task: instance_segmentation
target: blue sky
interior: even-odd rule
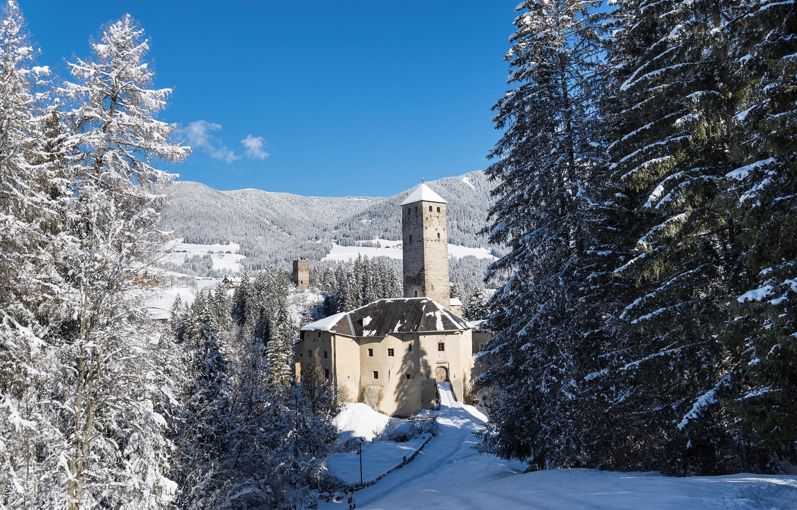
[[[451,1],[447,0],[284,0],[207,2],[203,1],[19,0],[35,42],[41,47],[40,61],[64,77],[66,58],[89,55],[88,39],[99,34],[99,27],[129,11],[143,26],[151,42],[151,57],[157,72],[156,85],[175,88],[165,119],[182,125],[184,135],[194,141],[195,153],[175,169],[185,180],[196,180],[221,189],[249,187],[316,195],[391,195],[426,179],[459,174],[486,166],[486,155],[499,135],[492,127],[491,104],[504,93],[507,67],[501,58],[507,49],[516,0]]]

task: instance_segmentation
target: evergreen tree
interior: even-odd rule
[[[72,182],[78,191],[70,206],[70,231],[77,247],[65,257],[70,262],[69,275],[76,296],[70,311],[76,319],[65,339],[68,344],[60,361],[70,369],[64,372],[62,405],[72,411],[63,425],[66,438],[64,453],[66,470],[61,470],[69,509],[100,504],[119,507],[161,507],[173,499],[174,485],[164,475],[168,465],[169,444],[164,435],[165,422],[159,408],[166,397],[159,388],[169,388],[157,351],[168,346],[148,340],[146,318],[131,292],[142,266],[154,259],[160,250],[159,208],[164,198],[154,189],[170,181],[170,175],[150,165],[155,158],[181,160],[188,150],[167,141],[174,126],[154,118],[164,107],[170,90],[148,88],[154,76],[145,59],[149,46],[142,30],[128,15],[105,28],[99,41],[93,44],[94,60],[79,60],[69,64],[74,80],[60,90],[74,108],[66,114],[77,155]]]
[[[496,183],[490,242],[509,245],[511,252],[492,265],[491,274],[509,273],[509,279],[492,300],[490,324],[495,333],[480,360],[483,372],[477,382],[482,388],[491,387],[500,398],[493,403],[487,445],[498,454],[530,459],[532,466],[573,465],[583,461],[579,433],[571,424],[578,414],[578,398],[583,371],[578,365],[578,355],[586,357],[575,331],[569,331],[566,315],[578,297],[578,283],[571,274],[586,250],[584,217],[590,207],[587,188],[590,174],[601,165],[602,156],[596,136],[597,110],[600,98],[600,22],[592,13],[598,2],[526,1],[519,6],[509,55],[511,90],[495,105],[497,127],[506,131],[490,155],[497,160],[487,171]]]

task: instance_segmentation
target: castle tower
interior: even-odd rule
[[[306,260],[294,260],[293,262],[292,281],[297,288],[302,289],[306,289],[309,287],[310,269],[310,263]]]
[[[425,184],[419,184],[402,203],[403,269],[403,285],[405,297],[429,297],[447,308],[450,300],[447,223],[446,212],[447,202],[439,195]]]

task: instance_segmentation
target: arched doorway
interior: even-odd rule
[[[443,366],[437,366],[435,369],[435,380],[438,382],[444,382],[448,380],[448,371],[447,367]]]

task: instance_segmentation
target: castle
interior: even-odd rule
[[[489,333],[473,327],[459,316],[459,301],[450,298],[446,201],[425,184],[421,184],[412,191],[402,203],[403,275],[404,298],[378,300],[358,309],[333,315],[302,327],[300,338],[294,347],[297,376],[306,376],[310,369],[339,389],[339,399],[344,402],[364,402],[383,413],[398,416],[408,416],[433,405],[436,398],[436,381],[449,381],[458,400],[465,398],[470,390],[474,355],[489,338]]]

